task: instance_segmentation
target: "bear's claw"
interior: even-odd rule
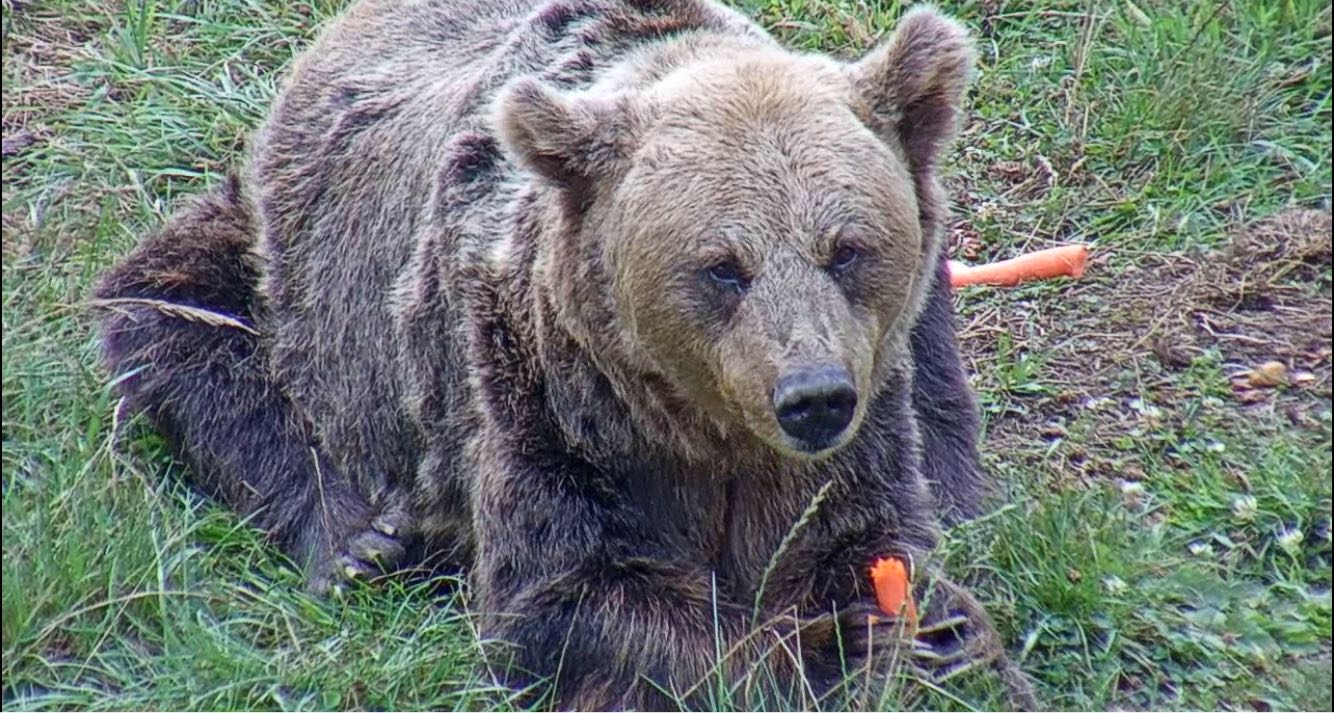
[[[396,572],[405,561],[408,553],[408,541],[413,531],[411,516],[396,507],[376,515],[366,529],[354,533],[347,537],[342,551],[337,557],[337,569],[345,580],[363,582],[370,581]]]
[[[916,631],[909,660],[911,668],[920,679],[939,685],[972,671],[991,669],[999,676],[1007,690],[1010,706],[1017,710],[1035,710],[1037,702],[1031,683],[1007,656],[1000,636],[982,606],[965,590],[947,579],[938,577],[933,580],[923,623]]]
[[[403,558],[406,553],[406,546],[396,537],[375,528],[371,528],[349,538],[344,556],[375,565],[385,571],[391,571]]]

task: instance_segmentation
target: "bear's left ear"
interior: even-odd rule
[[[502,145],[522,165],[563,188],[581,191],[591,180],[613,174],[631,153],[638,124],[637,113],[629,100],[623,97],[596,97],[564,94],[529,77],[515,81],[502,90],[497,101],[493,120]]]
[[[955,133],[964,96],[973,71],[975,53],[966,30],[959,24],[929,7],[919,7],[909,12],[901,19],[890,40],[850,67],[854,86],[862,105],[859,109],[868,125],[880,133],[897,135],[914,171],[931,171],[940,152]]]

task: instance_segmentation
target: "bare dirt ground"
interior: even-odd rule
[[[978,391],[1007,394],[998,404],[990,404],[988,449],[1038,462],[1062,477],[1113,476],[1134,478],[1135,466],[1102,457],[1117,439],[1142,436],[1146,424],[1171,427],[1191,417],[1176,406],[1204,390],[1209,409],[1241,425],[1278,416],[1299,428],[1322,428],[1313,417],[1331,406],[1331,214],[1325,211],[1293,209],[1237,229],[1215,250],[1169,254],[1146,253],[1129,256],[1094,252],[1086,278],[1037,292],[986,287],[961,296],[961,342]],[[1185,378],[1203,361],[1220,367],[1222,379]],[[1077,427],[1080,444],[1058,450],[1064,458],[1043,457]]]

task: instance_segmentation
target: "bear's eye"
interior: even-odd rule
[[[857,260],[860,256],[859,251],[854,247],[847,245],[843,245],[836,250],[829,264],[829,269],[836,272],[844,271],[851,267]]]
[[[749,281],[742,273],[736,262],[732,260],[725,260],[708,267],[707,272],[710,279],[719,284],[737,290],[745,290],[749,285]]]

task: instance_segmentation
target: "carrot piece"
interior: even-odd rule
[[[994,263],[970,266],[951,260],[950,265],[951,285],[956,288],[968,285],[979,285],[1012,286],[1024,281],[1068,276],[1074,278],[1082,276],[1087,262],[1088,248],[1083,245],[1071,245],[1042,250]]]
[[[891,616],[902,616],[910,626],[916,627],[918,619],[915,603],[911,595],[908,567],[903,560],[897,557],[878,558],[870,573],[878,605],[882,611]]]

